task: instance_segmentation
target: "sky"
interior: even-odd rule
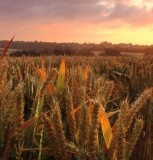
[[[126,43],[141,44],[148,45],[153,44],[153,0],[0,0],[0,40],[9,40],[15,33],[15,40],[32,41],[37,40],[37,41],[60,42],[97,43],[106,41],[114,43]]]

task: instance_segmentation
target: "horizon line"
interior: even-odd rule
[[[34,40],[13,40],[13,42],[19,42],[17,41],[28,42],[35,42],[50,43],[71,43],[86,44],[96,44],[96,45],[106,42],[106,43],[110,43],[114,45],[125,44],[129,44],[143,46],[149,46],[153,45],[153,43],[151,44],[142,44],[138,43],[140,44],[136,43],[128,42],[127,43],[123,42],[118,42],[118,43],[107,41],[102,41],[98,43],[96,42],[82,42],[70,41],[72,42],[68,41],[63,42],[65,41],[48,41]],[[5,39],[1,40],[0,38],[0,41],[10,41]]]

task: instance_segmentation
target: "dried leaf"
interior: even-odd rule
[[[88,76],[88,72],[90,69],[89,64],[83,72],[83,76],[86,80]]]
[[[14,35],[11,40],[7,43],[1,55],[0,60],[2,60],[6,53],[13,40],[15,36],[16,35]]]
[[[35,66],[31,64],[32,67],[41,78],[42,80],[42,82],[44,82],[47,76],[47,72],[45,71],[44,60],[41,55],[40,59],[42,64],[42,69],[40,70],[38,70]]]
[[[41,73],[35,66],[31,64],[32,67],[41,78]]]
[[[115,111],[107,113],[107,117],[109,118],[115,114],[119,112],[120,112],[120,110],[116,110],[118,111]]]
[[[24,121],[24,126],[23,127],[25,130],[33,124],[34,124],[35,120],[35,118],[32,118],[30,119],[25,122]]]
[[[41,64],[42,64],[41,75],[42,81],[44,82],[47,76],[47,74],[45,70],[44,59],[43,60],[42,56],[40,56]]]
[[[65,64],[65,58],[63,58],[60,66],[58,74],[57,87],[57,91],[59,92],[63,92],[63,90],[65,86],[65,71],[66,73]]]
[[[48,83],[47,88],[50,94],[51,93],[53,92],[53,87],[50,83],[49,85]]]
[[[71,115],[75,114],[81,107],[80,105],[79,107],[78,107],[71,112]]]

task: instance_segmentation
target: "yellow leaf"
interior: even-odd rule
[[[88,72],[90,68],[89,66],[89,64],[83,72],[83,76],[86,80],[88,76]]]
[[[104,109],[104,108],[100,102],[99,101],[100,105],[99,118],[101,125],[103,135],[106,145],[107,149],[109,149],[112,138],[112,128],[111,128],[109,120],[107,115]]]
[[[68,73],[68,65],[65,61],[65,82],[68,83],[69,76]]]

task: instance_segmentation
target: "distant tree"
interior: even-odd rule
[[[153,56],[153,52],[146,52],[145,55],[148,56]]]
[[[107,48],[106,50],[105,48],[105,53],[102,55],[109,56],[120,56],[121,55],[119,50],[112,48]]]
[[[54,50],[53,48],[53,54],[57,56],[62,55],[72,56],[76,54],[75,50],[71,49],[68,47],[63,47],[63,48],[58,46],[58,48],[57,46]]]
[[[65,53],[63,54],[70,56],[75,55],[75,51],[69,48],[70,47],[65,47],[64,50]]]
[[[43,56],[44,55],[48,55],[48,56],[52,54],[52,51],[47,48],[44,48],[42,51]]]
[[[64,55],[64,50],[60,47],[55,47],[57,48],[53,49],[53,53],[55,56]]]
[[[18,57],[25,56],[40,56],[41,54],[35,51],[31,50],[32,51],[28,51],[22,50],[24,51],[16,51],[12,53],[10,53],[10,56]]]
[[[91,51],[90,49],[85,49],[87,48],[83,49],[85,48],[81,49],[77,52],[77,54],[75,55],[82,56],[94,56],[94,55]]]

